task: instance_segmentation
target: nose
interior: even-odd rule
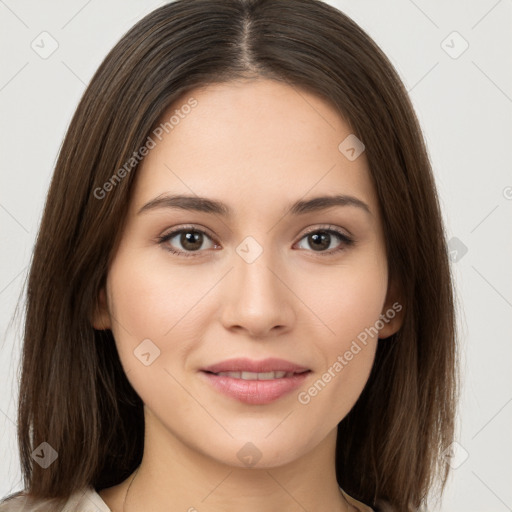
[[[270,251],[265,251],[254,261],[249,263],[235,254],[234,267],[227,277],[224,287],[222,313],[221,317],[224,327],[229,330],[245,331],[252,337],[259,338],[285,332],[291,329],[296,317],[294,306],[294,295],[290,289],[288,274],[278,262],[271,256]]]

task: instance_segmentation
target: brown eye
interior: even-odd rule
[[[165,249],[174,254],[186,256],[197,256],[204,252],[202,249],[210,249],[215,247],[216,245],[208,235],[204,231],[193,228],[181,228],[181,229],[173,231],[159,238],[158,241]]]
[[[199,256],[208,249],[221,247],[214,242],[208,234],[201,230],[194,228],[181,228],[158,238],[159,243],[168,251],[174,254],[185,256]],[[355,243],[354,240],[343,233],[335,229],[330,228],[328,229],[317,229],[305,234],[299,243],[299,248],[303,249],[307,249],[317,253],[321,253],[327,256],[344,250]],[[306,247],[300,245],[302,241],[306,242]]]
[[[193,231],[182,231],[180,237],[180,242],[183,248],[186,250],[194,251],[200,249],[203,243],[203,235],[201,232]]]
[[[307,236],[309,246],[313,248],[313,250],[317,251],[321,251],[329,248],[331,241],[331,234],[324,232],[316,232],[318,233],[311,234]]]
[[[306,242],[306,247],[302,246],[301,249],[309,249],[315,252],[331,254],[341,251],[354,244],[354,240],[343,233],[334,229],[316,229],[315,231],[311,231],[304,236],[301,240]],[[337,239],[338,244],[335,243]]]

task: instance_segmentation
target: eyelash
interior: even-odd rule
[[[157,238],[157,242],[167,251],[173,254],[188,257],[195,257],[200,256],[203,251],[185,251],[175,250],[165,243],[179,234],[185,232],[192,232],[202,234],[211,239],[213,238],[206,232],[193,226],[184,226],[165,235],[163,235]],[[331,226],[324,228],[322,227],[313,229],[305,233],[304,234],[299,241],[314,233],[323,233],[334,234],[341,242],[340,247],[326,251],[312,251],[317,253],[329,256],[341,252],[354,244],[355,240]]]

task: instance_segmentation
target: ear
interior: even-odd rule
[[[103,287],[99,293],[95,306],[95,309],[92,318],[91,322],[93,326],[96,330],[102,330],[111,329],[111,320],[107,302],[106,297],[105,289]]]
[[[403,325],[405,309],[405,305],[402,298],[402,295],[395,280],[390,280],[384,305],[380,316],[383,326],[379,331],[378,339],[385,339],[396,333]]]

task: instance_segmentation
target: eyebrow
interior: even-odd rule
[[[233,213],[230,207],[226,204],[219,201],[198,196],[180,195],[160,195],[150,201],[140,208],[137,214],[160,208],[166,208],[217,214],[226,217],[231,217]],[[368,205],[361,200],[353,196],[347,195],[334,195],[330,196],[321,196],[306,200],[300,200],[294,203],[290,206],[289,211],[292,215],[301,215],[323,210],[336,206],[344,206],[355,207],[360,209],[372,216],[372,213]]]

